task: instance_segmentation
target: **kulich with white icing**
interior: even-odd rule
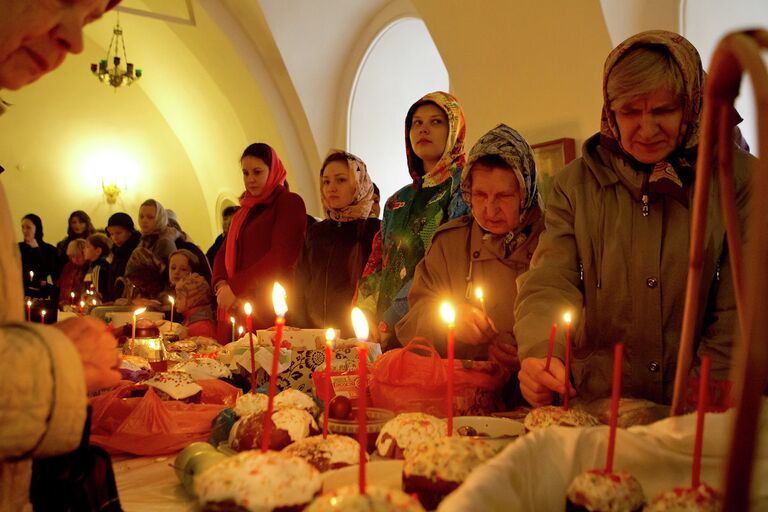
[[[695,488],[677,488],[663,493],[654,498],[651,502],[644,510],[650,512],[719,512],[723,510],[722,495],[712,488],[705,484],[701,484]]]
[[[274,411],[272,418],[276,428],[286,431],[289,434],[291,441],[295,442],[310,436],[310,430],[317,432],[318,428],[317,424],[314,418],[305,410],[299,409],[288,408]]]
[[[182,400],[190,397],[202,391],[202,387],[195,383],[190,375],[184,372],[163,372],[155,375],[151,378],[141,382],[141,384],[145,384],[166,393],[171,398],[175,400]]]
[[[271,432],[269,445],[271,449],[279,450],[294,442],[305,438],[312,434],[317,434],[319,430],[314,419],[308,412],[298,409],[284,409],[274,412],[271,419],[274,426]],[[256,412],[248,415],[237,420],[230,431],[229,442],[233,450],[240,451],[254,449],[260,447],[262,437],[265,412]]]
[[[249,415],[250,414],[266,411],[268,404],[268,395],[261,393],[250,393],[250,392],[237,398],[234,410],[237,416],[241,418]]]
[[[314,400],[308,395],[300,391],[289,388],[275,395],[273,407],[275,411],[288,408],[301,409],[305,410],[313,416],[317,415],[318,407]],[[266,411],[268,406],[268,395],[261,393],[247,393],[236,400],[235,412],[239,417],[243,417],[249,414]]]
[[[284,449],[282,453],[298,456],[306,460],[320,471],[322,472],[359,463],[359,444],[357,440],[347,436],[329,434],[325,440],[321,435],[308,437],[295,442]]]
[[[478,466],[495,456],[496,452],[489,443],[481,440],[457,436],[439,438],[427,443],[414,446],[406,450],[403,472],[406,478],[413,475],[427,478],[434,481],[440,480],[452,482],[462,482]]]
[[[343,487],[330,494],[324,495],[316,499],[304,512],[312,512],[338,511],[353,512],[425,512],[419,502],[400,490],[390,489],[374,486],[367,486],[365,495],[360,496],[358,485]]]
[[[611,512],[629,512],[641,509],[645,501],[644,492],[638,480],[627,472],[619,472],[607,473],[601,469],[593,469],[580,474],[576,477],[568,488],[567,499],[574,505],[583,507],[588,510]]]
[[[597,418],[585,411],[572,408],[566,410],[562,407],[558,406],[544,406],[532,410],[527,414],[524,420],[524,425],[527,431],[532,431],[552,426],[578,427],[595,426],[600,424]]]
[[[446,435],[446,425],[445,421],[433,416],[423,413],[414,412],[400,414],[383,425],[376,442],[377,452],[382,456],[389,454],[393,443],[399,448],[404,451],[408,449],[428,442]]]
[[[194,380],[198,380],[224,378],[232,378],[232,373],[223,363],[211,358],[194,358],[174,366],[172,371],[177,372],[185,372],[190,374]]]
[[[307,504],[320,492],[322,483],[320,473],[303,459],[271,451],[264,453],[256,451],[246,451],[229,458],[209,468],[196,478],[195,491],[202,506],[213,503],[230,502],[246,510],[255,512],[270,511],[275,508]]]

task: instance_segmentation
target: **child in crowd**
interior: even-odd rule
[[[87,243],[85,239],[78,238],[70,241],[66,249],[66,253],[68,260],[63,266],[61,274],[56,283],[60,289],[59,302],[59,306],[62,311],[64,307],[80,301],[80,297],[83,291],[83,282],[86,271],[85,250]],[[75,293],[73,300],[72,293]]]
[[[109,238],[105,235],[101,233],[94,233],[87,238],[84,251],[85,259],[89,264],[84,280],[85,289],[89,289],[94,292],[96,299],[102,299],[108,287],[109,267],[107,260],[111,250]]]
[[[207,261],[201,262],[199,258],[189,250],[181,249],[170,253],[168,271],[171,294],[175,293],[175,308],[184,318],[183,324],[187,328],[189,336],[203,336],[216,338],[216,326],[213,305],[213,296],[211,288],[207,281],[200,273],[201,266],[207,265]]]

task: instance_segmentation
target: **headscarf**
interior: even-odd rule
[[[439,185],[452,176],[453,172],[464,165],[465,158],[464,149],[464,142],[466,131],[466,125],[463,111],[455,97],[447,92],[435,91],[424,96],[411,106],[407,113],[405,129],[406,153],[409,170],[415,186],[423,178],[423,187],[431,187]],[[410,132],[413,116],[417,108],[426,103],[433,103],[446,113],[449,128],[444,151],[440,159],[427,176],[424,172],[423,161],[415,154],[410,141]]]
[[[375,217],[373,210],[373,204],[374,188],[365,164],[359,157],[339,149],[331,149],[325,159],[320,173],[321,185],[324,171],[331,157],[338,154],[343,155],[347,164],[349,180],[355,185],[355,193],[352,201],[349,205],[339,209],[331,208],[327,203],[325,197],[322,193],[321,198],[326,217],[335,221],[344,222]]]
[[[144,201],[141,206],[154,206],[156,210],[154,225],[149,233],[146,234],[142,233],[143,236],[154,234],[162,234],[167,230],[168,224],[168,217],[166,209],[156,199],[149,199]]]
[[[271,160],[269,174],[264,187],[258,196],[255,196],[246,190],[241,196],[239,201],[241,208],[234,214],[227,237],[225,239],[226,243],[225,266],[228,277],[232,277],[235,272],[237,257],[236,250],[237,246],[237,242],[241,234],[241,230],[252,208],[257,205],[267,202],[278,187],[283,187],[287,173],[274,148],[270,147],[271,153]]]
[[[600,144],[613,153],[622,157],[636,168],[648,172],[648,192],[650,196],[669,195],[687,205],[687,196],[683,192],[683,186],[679,173],[692,173],[695,168],[695,159],[699,136],[700,115],[702,110],[703,96],[702,92],[705,76],[700,57],[694,46],[681,35],[671,32],[659,30],[653,30],[640,33],[627,39],[616,47],[607,57],[604,68],[603,87],[604,100],[601,119]],[[638,162],[621,147],[619,130],[610,106],[607,88],[608,78],[615,65],[629,52],[639,46],[664,47],[678,67],[683,78],[683,115],[680,131],[682,135],[677,149],[664,160],[655,164],[643,164]]]
[[[471,207],[472,166],[479,158],[491,155],[496,155],[503,159],[513,170],[518,182],[521,193],[520,221],[517,227],[505,236],[499,238],[500,243],[504,244],[506,255],[528,238],[524,231],[534,216],[532,212],[539,213],[536,171],[532,148],[519,132],[504,124],[499,124],[480,138],[470,151],[461,176],[461,188],[464,201]]]

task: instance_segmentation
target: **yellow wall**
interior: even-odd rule
[[[598,131],[601,107],[602,64],[612,47],[598,0],[569,1],[565,0],[488,0],[481,2],[458,0],[412,0],[431,33],[449,72],[452,90],[458,97],[465,111],[468,128],[468,148],[484,133],[502,121],[522,133],[531,144],[563,137],[575,138],[578,152],[583,140]]]

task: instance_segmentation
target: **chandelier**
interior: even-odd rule
[[[116,88],[126,85],[130,85],[142,76],[142,69],[134,69],[134,64],[128,61],[125,46],[122,29],[119,23],[119,13],[117,23],[113,30],[113,34],[107,52],[106,58],[101,60],[98,64],[92,63],[90,67],[92,73],[96,76],[104,83]],[[118,53],[119,49],[119,45],[122,45],[122,53],[125,63],[125,67],[121,67],[121,59]],[[114,66],[107,67],[110,60]]]

